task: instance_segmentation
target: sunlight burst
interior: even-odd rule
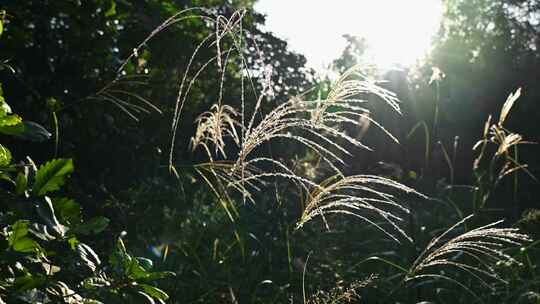
[[[358,1],[344,0],[336,0],[331,3],[320,1],[298,0],[294,1],[276,0],[260,0],[255,9],[267,14],[267,29],[286,39],[294,50],[306,55],[309,65],[317,69],[328,64],[340,55],[345,45],[345,41],[342,36],[348,34],[366,38],[371,48],[367,55],[371,62],[383,67],[388,67],[395,64],[406,66],[413,64],[429,50],[431,38],[436,32],[442,15],[442,2],[437,0],[362,0]]]

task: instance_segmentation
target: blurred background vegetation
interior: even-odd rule
[[[470,279],[459,280],[480,296],[476,299],[449,282],[398,283],[396,266],[408,268],[430,239],[473,212],[477,225],[504,218],[508,226],[519,227],[537,240],[540,228],[538,173],[540,162],[536,145],[513,146],[507,163],[528,163],[499,182],[486,177],[501,164],[472,166],[479,153],[471,148],[483,137],[485,122],[490,114],[497,116],[509,94],[523,88],[504,126],[532,141],[540,139],[540,88],[538,84],[540,65],[540,0],[446,0],[443,19],[429,56],[416,66],[390,70],[371,68],[364,71],[401,99],[402,116],[370,97],[368,107],[373,117],[400,141],[398,145],[376,128],[348,131],[375,151],[356,151],[347,161],[346,174],[374,174],[391,178],[430,196],[430,200],[402,198],[412,211],[404,228],[414,241],[399,244],[353,218],[336,218],[330,231],[317,221],[298,231],[295,227],[303,207],[293,186],[284,182],[258,196],[256,204],[236,202],[234,207],[221,204],[192,165],[206,161],[202,153],[193,153],[188,145],[197,128],[193,121],[219,99],[220,75],[204,69],[191,91],[178,128],[174,161],[178,176],[169,171],[170,130],[180,80],[199,42],[213,31],[202,19],[188,19],[173,25],[143,46],[118,77],[118,68],[142,41],[166,19],[185,8],[202,7],[229,18],[237,9],[248,8],[243,25],[252,42],[243,54],[254,72],[272,66],[273,99],[262,106],[268,111],[302,91],[315,98],[326,95],[332,79],[321,77],[306,65],[305,57],[288,49],[287,42],[264,30],[265,16],[252,9],[255,1],[137,0],[84,0],[27,1],[5,0],[0,3],[2,26],[0,48],[2,96],[13,112],[45,129],[21,137],[2,132],[1,145],[9,148],[12,168],[4,170],[0,223],[6,237],[2,242],[0,303],[71,302],[70,290],[107,303],[312,303],[540,303],[537,243],[507,252],[515,258],[515,264],[496,265],[508,284],[493,283],[491,290]],[[56,164],[73,174],[56,188],[59,197],[70,197],[82,210],[78,220],[89,224],[72,224],[71,245],[40,246],[52,262],[79,252],[72,264],[81,259],[80,244],[88,244],[108,267],[120,273],[103,279],[104,291],[94,292],[90,285],[79,285],[81,273],[76,270],[56,274],[26,266],[24,271],[13,265],[31,251],[17,251],[8,231],[14,231],[40,215],[19,207],[26,201],[46,201],[39,190],[10,190],[28,156],[36,164],[46,164],[50,159],[65,160]],[[298,145],[274,141],[271,152],[309,175],[318,165],[314,155]],[[361,62],[366,48],[362,37],[346,36],[347,46],[329,68],[339,74]],[[227,69],[223,100],[232,106],[240,107],[241,69]],[[215,55],[213,48],[202,48],[193,64],[196,71]],[[59,290],[56,297],[35,293],[45,287]],[[74,210],[53,199],[54,210]],[[58,221],[68,227],[71,217],[63,212]],[[29,281],[12,283],[20,270]],[[254,74],[254,83],[260,90],[263,74]],[[121,100],[140,103],[140,108],[126,107]],[[129,268],[117,260],[138,262]],[[68,290],[57,282],[73,283]],[[149,273],[129,272],[133,267]],[[64,162],[73,159],[73,168]],[[57,241],[68,237],[55,235]]]

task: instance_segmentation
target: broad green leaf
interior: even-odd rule
[[[168,299],[170,297],[165,292],[158,288],[150,285],[144,284],[139,284],[138,286],[147,294],[156,299],[162,300],[164,301]]]
[[[9,237],[8,240],[10,246],[12,246],[17,240],[22,238],[26,236],[28,232],[29,221],[21,220],[20,220],[16,222],[10,227],[12,228],[12,232]]]
[[[0,89],[0,118],[3,118],[12,113],[12,111],[11,107],[7,103],[2,95],[1,86]]]
[[[14,286],[17,291],[21,292],[35,288],[45,283],[46,279],[42,277],[37,277],[29,274],[27,275],[15,278],[15,280],[13,284]]]
[[[81,223],[81,209],[80,205],[73,200],[68,198],[53,198],[52,201],[53,206],[56,212],[60,218],[60,221],[65,224],[70,226],[77,225]]]
[[[58,190],[64,183],[67,175],[73,172],[73,164],[71,159],[54,159],[41,166],[36,174],[35,181],[33,185],[32,191],[34,195],[41,196],[49,192]]]
[[[23,253],[30,253],[38,251],[40,248],[39,244],[33,240],[25,237],[18,240],[14,243],[12,247],[14,251],[20,252]]]
[[[117,250],[110,256],[109,260],[111,264],[117,268],[117,270],[123,273],[123,275],[133,280],[146,279],[150,273],[145,270],[139,263],[138,259],[130,256],[126,249],[121,237],[119,237],[117,243]]]
[[[4,167],[10,164],[12,159],[12,157],[11,153],[7,148],[0,144],[0,167]]]
[[[109,223],[109,219],[104,217],[95,217],[84,223],[73,228],[72,227],[72,232],[76,234],[81,234],[86,235],[97,234],[105,230]]]
[[[148,277],[149,273],[141,266],[137,260],[130,257],[128,259],[124,260],[124,275],[130,278],[135,280],[144,279]]]
[[[11,127],[16,126],[22,123],[22,119],[20,116],[16,115],[8,115],[0,117],[0,127]],[[4,105],[6,105],[5,102]]]
[[[12,231],[8,239],[8,243],[12,248],[15,251],[23,253],[29,253],[34,252],[41,249],[38,243],[31,239],[27,237],[28,231],[29,222],[20,220],[16,222],[16,223],[12,225]]]
[[[139,261],[140,257],[135,259],[129,259],[124,261],[125,267],[125,275],[132,279],[137,280],[143,280],[148,282],[168,277],[175,276],[175,273],[166,271],[162,272],[149,272],[149,269],[140,264]]]
[[[22,124],[11,125],[13,126],[0,126],[0,133],[7,135],[18,136],[19,136],[25,132],[24,124],[20,123]]]

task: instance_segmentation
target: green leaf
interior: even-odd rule
[[[34,195],[41,196],[49,192],[58,190],[65,182],[65,177],[69,174],[73,172],[74,167],[71,159],[54,159],[41,166],[36,174],[35,180],[32,191]]]
[[[14,251],[20,252],[23,253],[31,253],[40,250],[40,247],[38,243],[33,240],[29,238],[22,238],[15,242],[12,247]]]
[[[56,212],[59,216],[61,222],[67,225],[79,225],[81,222],[81,209],[80,205],[73,200],[68,198],[53,198],[52,201],[53,206]]]
[[[12,159],[12,156],[10,151],[5,147],[0,144],[0,167],[4,167],[10,164]]]
[[[137,260],[130,257],[128,259],[124,260],[124,275],[130,278],[135,280],[144,279],[148,277],[149,273],[139,264]]]
[[[6,15],[6,11],[4,10],[0,10],[0,36],[1,36],[4,30],[4,19]],[[1,92],[0,90],[0,94],[1,96]],[[1,304],[1,300],[0,298],[0,302]]]
[[[12,232],[9,237],[8,240],[10,246],[12,246],[17,240],[22,238],[26,236],[28,232],[29,221],[23,220],[19,220],[12,225]]]
[[[22,119],[20,116],[16,115],[8,115],[0,117],[0,127],[11,127],[16,126],[22,123]],[[6,105],[5,102],[4,105]]]
[[[69,244],[71,249],[74,250],[76,249],[78,244],[80,243],[77,238],[73,236],[68,239],[68,244]]]
[[[110,256],[109,260],[112,265],[125,276],[133,280],[146,279],[150,273],[146,271],[146,269],[141,266],[137,258],[133,258],[127,251],[123,241],[120,236],[117,241],[117,250]]]
[[[22,276],[15,278],[15,279],[13,284],[17,291],[21,292],[35,288],[45,283],[46,282],[45,278],[33,276],[29,274],[27,275]]]
[[[85,223],[82,224],[73,228],[72,227],[72,232],[76,234],[81,234],[86,235],[97,234],[105,230],[109,223],[110,222],[108,218],[102,217],[95,217]]]
[[[139,284],[138,286],[147,294],[156,299],[162,300],[164,301],[168,299],[170,297],[164,291],[156,287],[150,285],[144,284]]]
[[[12,231],[8,239],[8,243],[12,248],[15,251],[23,253],[31,253],[41,249],[38,243],[31,239],[26,236],[28,233],[28,228],[29,222],[20,220],[16,222],[16,223],[12,225]]]
[[[139,263],[139,258],[134,259],[130,258],[125,260],[124,263],[125,271],[125,275],[132,279],[137,280],[143,280],[147,282],[153,281],[164,278],[168,277],[175,276],[175,273],[166,271],[160,272],[149,272],[149,269],[145,267]]]
[[[23,123],[11,126],[0,126],[0,133],[7,135],[18,136],[24,133],[25,128]]]
[[[116,2],[112,0],[110,3],[110,7],[109,8],[105,13],[105,17],[110,17],[114,15],[116,15]]]
[[[28,181],[27,174],[27,169],[26,172],[19,172],[16,178],[15,185],[15,192],[17,195],[21,195],[24,194],[27,188]]]

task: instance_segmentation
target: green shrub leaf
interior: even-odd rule
[[[19,220],[12,225],[12,232],[9,237],[8,241],[11,247],[18,239],[20,239],[24,237],[28,234],[28,231],[29,221],[21,220]]]
[[[24,194],[27,188],[28,180],[26,173],[27,171],[25,173],[21,172],[19,172],[16,178],[15,184],[16,190],[15,188],[15,192],[17,195],[21,195]]]
[[[0,117],[0,127],[10,127],[18,125],[22,123],[22,119],[20,116],[16,115],[6,115],[8,116],[4,116]]]
[[[13,284],[17,291],[21,292],[32,289],[44,284],[46,281],[46,279],[40,276],[33,276],[29,274],[27,275],[22,276],[15,278],[15,279]]]
[[[165,292],[158,288],[150,285],[144,284],[139,284],[139,287],[141,287],[145,293],[156,299],[162,300],[164,301],[168,299],[170,297]]]
[[[25,127],[24,129],[24,124],[20,123],[21,124],[0,126],[0,133],[7,135],[18,136],[24,133]]]
[[[33,240],[27,237],[28,231],[29,222],[21,220],[16,222],[16,223],[12,225],[12,231],[8,239],[8,243],[12,248],[15,251],[23,253],[29,253],[37,251],[35,250],[40,250],[39,244]]]
[[[108,10],[104,13],[105,17],[110,17],[115,15],[116,13],[116,3],[114,0],[110,2],[110,6]]]
[[[53,206],[56,212],[59,215],[61,223],[72,226],[73,225],[77,225],[81,223],[81,209],[80,205],[73,200],[68,198],[53,198],[52,201]]]
[[[0,144],[0,167],[4,167],[10,164],[12,159],[12,156],[10,151],[5,147]]]
[[[41,166],[36,174],[35,180],[32,191],[34,195],[41,196],[49,192],[58,190],[65,182],[65,177],[73,171],[74,167],[71,159],[54,159]]]
[[[33,240],[29,238],[21,238],[13,244],[13,250],[23,253],[30,253],[34,252],[40,248],[38,243]]]
[[[97,234],[105,230],[109,223],[109,219],[105,217],[97,217],[93,218],[86,222],[80,225],[73,228],[72,231],[76,234],[81,234],[86,235]]]

